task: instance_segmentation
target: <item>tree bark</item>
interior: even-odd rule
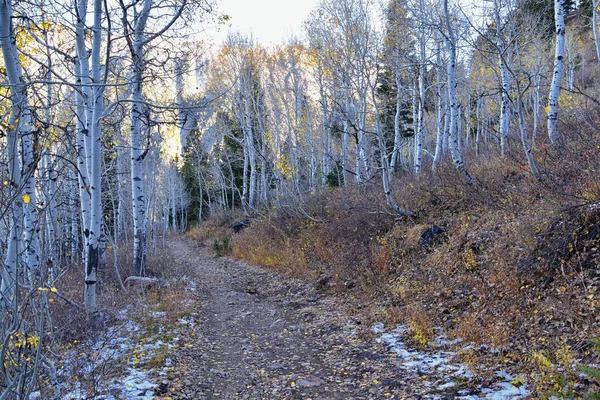
[[[555,145],[560,145],[560,137],[558,129],[558,102],[564,66],[565,38],[566,31],[565,20],[565,0],[554,0],[555,28],[555,49],[554,66],[548,101],[547,113],[548,119],[547,125],[548,129],[548,135],[551,143]]]
[[[444,10],[447,33],[445,37],[446,41],[446,45],[449,57],[447,68],[447,81],[448,97],[450,109],[449,136],[449,142],[450,150],[454,166],[461,173],[467,184],[472,185],[476,182],[469,174],[464,165],[459,149],[457,129],[459,114],[459,105],[456,93],[456,37],[451,22],[448,6],[448,0],[444,0]]]

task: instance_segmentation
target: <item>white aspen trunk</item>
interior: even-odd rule
[[[510,96],[510,77],[507,66],[506,59],[507,56],[505,51],[504,40],[502,36],[503,32],[503,23],[500,16],[500,11],[501,5],[499,0],[494,0],[494,14],[496,26],[496,45],[498,53],[498,59],[500,72],[501,86],[501,96],[500,115],[499,128],[501,155],[503,157],[505,156],[508,150],[508,144],[510,124],[511,101]]]
[[[23,107],[20,115],[18,124],[23,124],[19,128],[21,139],[22,163],[22,183],[23,187],[22,192],[29,197],[29,201],[23,201],[24,215],[24,238],[26,266],[28,271],[29,283],[33,285],[34,275],[40,273],[40,254],[41,250],[39,238],[39,233],[40,229],[37,208],[38,203],[35,177],[36,175],[37,161],[34,156],[34,134],[36,137],[39,133],[33,130],[33,121],[27,104],[25,95],[23,95]]]
[[[467,104],[464,116],[465,120],[465,145],[468,149],[470,145],[471,133],[472,129],[471,118],[471,97],[470,92],[467,96],[467,100],[466,102]]]
[[[483,125],[481,121],[481,111],[483,99],[481,97],[477,100],[476,107],[476,118],[477,124],[476,131],[475,144],[475,148],[476,156],[480,156],[480,142],[482,126]]]
[[[599,16],[600,0],[592,0],[592,11],[593,9],[592,19],[593,35],[595,44],[597,60],[600,62],[600,42],[599,23],[600,25]]]
[[[264,113],[261,104],[259,104],[259,100],[254,97],[252,103],[254,112],[257,118],[258,125],[258,129],[260,133],[260,142],[261,146],[260,155],[260,185],[258,185],[258,199],[261,205],[268,205],[268,200],[267,173],[267,142],[265,122],[263,117]]]
[[[379,151],[380,155],[382,183],[387,204],[398,213],[407,216],[414,216],[414,212],[403,208],[399,206],[392,196],[389,180],[390,175],[388,157],[387,159],[385,140],[382,127],[381,128],[380,112],[376,96],[376,85],[371,85],[371,95],[375,109],[376,127]]]
[[[89,125],[89,120],[92,116],[88,112],[88,104],[91,100],[91,93],[89,73],[89,57],[85,42],[85,17],[87,14],[87,0],[75,0],[75,7],[77,12],[76,19],[75,45],[76,49],[75,77],[78,90],[75,91],[76,101],[77,131],[77,160],[80,202],[81,212],[81,227],[83,235],[83,253],[81,258],[84,264],[87,265],[87,252],[89,236],[91,209],[91,195],[89,179]]]
[[[311,192],[315,192],[317,188],[318,161],[317,146],[315,138],[314,131],[311,126],[310,130],[309,141],[310,155],[309,168],[310,170],[309,189]]]
[[[540,92],[541,74],[535,74],[534,81],[533,106],[533,129],[531,141],[531,145],[534,146],[537,133],[539,125],[539,119],[540,97]]]
[[[462,115],[463,111],[462,110],[462,104],[458,103],[458,114],[456,120],[456,128],[457,132],[456,133],[458,141],[458,147],[460,152],[462,152],[463,144],[463,134],[462,119],[463,121]]]
[[[424,121],[426,89],[425,82],[426,45],[425,28],[420,25],[419,32],[419,56],[418,79],[419,90],[418,99],[418,109],[415,136],[415,160],[414,164],[416,173],[420,173],[421,169],[423,153]],[[421,11],[424,11],[424,7],[423,0],[421,0]]]
[[[177,218],[176,209],[177,207],[175,195],[175,182],[170,175],[167,185],[168,185],[167,190],[169,194],[168,199],[170,214],[170,222],[171,222],[169,231],[177,231]],[[170,167],[168,172],[169,176],[171,172]],[[200,186],[200,195],[202,195],[201,190],[202,186]]]
[[[412,161],[413,169],[417,170],[416,169],[416,148],[417,138],[416,134],[418,130],[418,107],[419,109],[418,101],[419,103],[418,96],[418,84],[417,79],[414,79],[412,86],[412,96],[411,94],[412,103],[413,133],[412,142],[413,146],[412,151]]]
[[[16,215],[20,220],[23,214],[25,264],[28,274],[29,285],[33,284],[34,274],[39,272],[40,264],[39,219],[37,212],[37,195],[35,181],[35,173],[37,165],[34,155],[34,137],[37,133],[33,128],[33,119],[27,97],[25,84],[23,80],[21,65],[18,56],[11,17],[12,13],[11,6],[7,1],[1,1],[0,6],[1,40],[3,59],[10,89],[11,114],[10,118],[11,126],[7,141],[8,149],[9,171],[13,188],[18,188],[19,192],[12,204],[13,212],[16,212],[16,207],[23,207]],[[7,254],[7,269],[16,271],[17,254],[12,254],[13,238],[11,231]],[[17,168],[18,159],[19,147],[21,152],[21,165]],[[13,220],[13,226],[19,227],[22,222]],[[15,179],[17,172],[21,175],[19,179]]]
[[[16,308],[16,287],[19,270],[19,256],[22,246],[21,240],[22,236],[22,212],[21,197],[18,192],[20,188],[21,173],[20,164],[18,157],[18,131],[10,129],[7,133],[7,141],[6,154],[8,162],[8,170],[10,182],[11,193],[13,200],[10,206],[10,226],[7,239],[4,267],[2,271],[2,282],[0,286],[0,305],[2,312],[6,312],[10,307],[12,303]],[[4,2],[0,2],[0,21],[3,24],[8,21],[5,17],[5,7]],[[3,38],[9,38],[4,29],[0,26],[0,31]],[[11,125],[15,126],[15,118],[11,116]],[[8,22],[7,25],[1,25],[7,27],[11,25]],[[4,54],[4,40],[2,44]]]
[[[397,62],[395,73],[396,93],[396,102],[394,120],[394,145],[391,158],[390,169],[391,174],[396,172],[396,170],[399,156],[400,156],[402,140],[401,120],[402,94],[403,85],[402,87],[400,69]]]
[[[72,171],[69,172],[69,177],[72,183],[69,185],[71,189],[69,193],[70,226],[71,257],[71,262],[74,263],[80,259],[79,246],[79,241],[81,234],[80,224],[76,214],[77,204],[76,197],[80,191],[78,189],[79,185],[77,184],[78,178],[74,176]]]
[[[323,79],[323,70],[320,66],[318,72],[319,73],[318,78],[322,118],[322,125],[325,132],[325,135],[323,139],[323,146],[321,154],[322,172],[322,177],[321,181],[322,185],[325,185],[327,181],[327,177],[332,173],[332,167],[331,162],[333,158],[332,151],[332,131],[331,122],[329,119],[329,109],[325,86]]]
[[[444,127],[444,111],[445,107],[444,102],[444,87],[441,81],[441,67],[438,67],[436,72],[437,82],[437,96],[438,100],[437,109],[436,141],[436,145],[434,159],[432,165],[432,170],[435,170],[441,161],[442,157],[443,149],[443,137],[445,132]],[[437,62],[438,60],[438,65],[441,65],[440,51],[438,51]]]
[[[342,151],[342,155],[341,160],[344,184],[344,186],[348,185],[349,181],[348,163],[349,141],[350,134],[349,133],[349,122],[345,119],[343,123]]]
[[[524,115],[523,110],[524,109],[521,91],[518,88],[517,99],[517,105],[516,110],[519,121],[520,135],[522,144],[528,163],[529,168],[533,175],[536,179],[541,180],[541,175],[536,163],[535,158],[532,152],[532,149],[527,129],[527,126]]]
[[[89,168],[90,172],[91,209],[87,255],[87,262],[85,280],[86,287],[85,296],[85,307],[89,317],[97,311],[96,294],[97,271],[101,256],[100,251],[102,236],[102,224],[103,214],[102,210],[101,181],[102,170],[101,165],[102,156],[101,129],[101,120],[104,110],[104,88],[101,84],[102,78],[102,70],[100,53],[102,42],[101,34],[102,0],[94,0],[94,18],[92,52],[91,50],[92,65],[91,70],[92,80],[95,84],[93,100],[93,111],[91,125],[90,140],[91,156]]]
[[[56,231],[54,223],[57,217],[56,200],[55,201],[56,189],[56,180],[58,176],[54,169],[54,164],[51,154],[54,139],[51,133],[49,142],[43,153],[42,162],[42,177],[44,181],[42,192],[46,209],[45,216],[44,232],[46,247],[45,271],[47,275],[47,280],[51,285],[54,280],[54,266],[58,253],[55,246],[56,241]],[[45,121],[48,127],[52,126],[51,110],[53,97],[52,92],[52,86],[48,83],[46,86]],[[48,47],[46,53],[48,64],[46,74],[46,80],[51,81],[51,70],[53,69],[51,53]],[[45,41],[49,43],[48,33],[45,31]]]
[[[298,129],[297,125],[292,128],[291,134],[290,153],[290,164],[292,172],[292,178],[294,183],[294,187],[297,194],[300,199],[302,192],[300,182],[299,152],[299,146]]]
[[[230,178],[231,182],[230,181],[231,187],[231,211],[235,211],[235,196],[236,190],[235,177],[233,173],[232,165],[231,161],[226,163],[227,164],[229,171]],[[242,206],[243,204],[243,199],[242,201]]]
[[[142,151],[141,134],[142,106],[142,87],[144,68],[144,31],[152,4],[151,0],[144,0],[141,11],[135,16],[132,47],[131,88],[132,104],[130,114],[131,159],[131,173],[134,237],[134,270],[136,274],[141,276],[145,275],[146,251],[146,242],[147,238],[146,227],[146,202],[144,190],[143,171],[143,160],[146,154]]]
[[[281,137],[280,126],[278,123],[274,123],[272,127],[273,131],[274,139],[274,144],[273,155],[274,159],[272,164],[273,168],[273,173],[275,177],[276,187],[276,195],[277,197],[280,189],[284,178],[280,169],[276,165],[279,160],[281,160],[282,153],[281,148]]]
[[[205,181],[206,194],[208,205],[209,215],[212,215],[214,212],[211,194],[208,186]]]
[[[116,164],[117,186],[117,199],[115,227],[115,241],[120,240],[123,234],[126,230],[124,229],[125,225],[125,208],[124,189],[123,178],[124,174],[123,163],[123,151],[120,144],[116,151],[117,155]]]
[[[263,128],[261,131],[261,158],[260,181],[260,202],[264,205],[268,205],[269,201],[269,191],[267,179],[267,167],[268,163],[267,156],[267,139]]]
[[[257,180],[257,167],[256,152],[254,140],[254,135],[251,118],[250,105],[249,103],[251,94],[249,87],[246,87],[246,95],[244,100],[245,128],[244,127],[245,138],[244,142],[247,148],[249,167],[249,192],[248,203],[251,208],[256,208]]]
[[[294,63],[292,66],[292,75],[294,82],[294,121],[292,129],[292,144],[290,148],[291,153],[290,156],[292,171],[296,192],[299,199],[302,194],[302,190],[300,182],[300,172],[299,155],[300,147],[299,132],[301,123],[300,122],[302,115],[302,101],[303,94],[299,86],[299,79],[297,75],[298,72]]]
[[[161,145],[161,139],[158,130],[152,133],[148,132],[148,135],[151,136],[152,143],[149,147],[148,152],[149,168],[147,168],[144,177],[145,199],[146,207],[144,216],[145,218],[146,232],[148,232],[147,224],[149,220],[154,222],[153,213],[158,207],[159,196],[156,195],[157,191],[157,185],[159,173],[159,168],[164,164],[161,164],[161,158],[159,149]],[[147,243],[156,240],[157,236],[153,236],[147,235],[145,247],[147,251],[149,247]],[[150,248],[156,249],[156,246],[151,246]]]
[[[184,68],[187,62],[186,58],[182,57],[175,60],[175,75],[176,97],[177,105],[179,108],[178,112],[179,126],[179,132],[180,150],[182,155],[187,143],[187,138],[194,126],[195,122],[192,112],[186,108],[184,100],[184,85],[183,81],[184,73]]]
[[[573,91],[574,89],[575,72],[575,68],[576,66],[574,61],[570,60],[568,64],[567,73],[567,87],[569,91]]]
[[[277,167],[277,163],[281,160],[282,153],[281,146],[281,110],[278,105],[275,86],[274,84],[268,84],[267,89],[271,103],[273,108],[271,112],[273,120],[271,126],[273,136],[272,155],[273,159],[270,164],[272,167],[275,185],[275,197],[278,197],[283,180],[283,176],[279,167]],[[272,83],[275,80],[273,70],[269,71],[269,78]]]
[[[367,147],[367,143],[365,131],[366,127],[367,109],[368,104],[367,99],[367,93],[366,88],[362,96],[363,100],[362,102],[360,115],[358,115],[358,149],[360,156],[360,160],[362,163],[362,167],[364,170],[364,179],[368,180],[372,177],[370,165],[370,159],[369,152]]]
[[[356,183],[361,183],[363,176],[361,156],[361,141],[360,136],[358,119],[357,117],[358,113],[356,107],[352,98],[348,97],[346,101],[346,105],[345,116],[347,125],[346,127],[348,130],[348,140],[350,140],[350,129],[353,125],[357,131],[354,140],[353,139],[355,149],[354,156],[354,179]],[[350,144],[348,143],[347,151],[350,152]]]
[[[309,192],[315,192],[317,187],[318,160],[317,149],[317,145],[313,126],[312,115],[307,104],[306,108],[307,110],[305,129],[307,130],[307,132],[309,159]]]
[[[55,245],[57,241],[56,239],[57,235],[56,231],[55,222],[58,216],[55,197],[56,195],[56,180],[58,175],[54,170],[52,158],[50,154],[50,149],[45,149],[42,161],[42,169],[45,182],[45,187],[43,192],[44,198],[44,204],[46,205],[45,216],[45,222],[44,226],[45,230],[46,254],[46,259],[45,263],[47,269],[48,281],[53,282],[55,274],[54,267],[58,250]]]
[[[362,146],[361,133],[357,131],[357,137],[355,141],[355,155],[354,159],[355,169],[355,182],[360,184],[363,180],[363,172],[361,159],[361,155],[362,151],[361,148]],[[356,115],[356,111],[352,114]],[[356,120],[354,122],[356,125]]]
[[[10,226],[7,240],[4,267],[2,273],[2,282],[0,286],[0,305],[3,313],[7,313],[9,308],[16,310],[17,294],[16,285],[20,273],[19,262],[19,256],[22,248],[23,206],[26,199],[23,195],[22,178],[23,172],[19,155],[19,140],[26,136],[31,136],[33,128],[31,114],[26,95],[26,87],[22,79],[22,73],[12,22],[12,12],[11,5],[8,0],[0,0],[0,43],[5,71],[10,87],[10,101],[11,105],[10,124],[11,128],[6,132],[6,152],[12,199],[9,210],[10,220]]]
[[[560,136],[558,130],[558,102],[564,66],[565,38],[566,29],[565,22],[565,0],[554,0],[555,28],[555,52],[553,74],[549,94],[547,110],[548,122],[547,121],[549,139],[552,144],[558,145],[560,141]]]
[[[446,84],[446,89],[444,105],[444,125],[442,139],[442,157],[444,157],[444,154],[447,154],[449,146],[450,120],[451,121],[450,111],[449,104],[448,93],[447,82]]]
[[[242,193],[242,197],[241,199],[243,208],[245,212],[247,212],[248,200],[248,187],[249,165],[248,146],[245,138],[243,144],[244,152],[243,175]]]
[[[91,175],[90,166],[91,151],[90,136],[93,109],[92,100],[93,96],[91,83],[89,54],[85,44],[86,38],[86,29],[85,25],[88,6],[88,0],[75,0],[75,7],[77,12],[75,25],[76,29],[75,34],[76,63],[79,67],[76,71],[75,77],[79,86],[76,96],[82,96],[77,101],[77,106],[82,108],[77,110],[78,120],[81,127],[82,140],[81,155],[83,164],[78,166],[81,168],[85,167],[85,174],[83,170],[80,173],[85,183],[85,190],[89,191],[89,180]],[[90,215],[91,200],[87,199],[85,207],[86,207],[85,224],[89,223]],[[87,241],[88,226],[84,226],[84,233]]]
[[[474,179],[469,175],[465,168],[459,149],[457,129],[459,116],[459,106],[456,94],[456,37],[451,22],[448,7],[448,0],[444,0],[444,10],[446,27],[447,29],[446,44],[449,57],[447,68],[447,75],[448,97],[450,109],[449,136],[449,142],[450,150],[454,166],[463,176],[468,185],[472,185],[475,183]]]

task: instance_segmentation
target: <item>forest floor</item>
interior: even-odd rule
[[[522,398],[526,396],[525,388],[518,389],[506,382],[510,377],[499,377],[500,386],[484,389],[473,381],[464,367],[452,364],[451,353],[443,350],[443,339],[438,354],[407,349],[402,342],[400,331],[386,333],[381,324],[371,327],[350,316],[348,300],[340,296],[325,296],[317,284],[297,279],[228,258],[215,256],[207,246],[184,236],[170,236],[164,246],[165,256],[170,262],[183,268],[186,294],[175,295],[167,288],[154,294],[156,302],[135,318],[138,327],[131,329],[133,339],[141,346],[127,359],[129,363],[128,374],[134,376],[144,375],[142,384],[116,397],[180,399],[413,399],[430,398],[435,399]],[[129,379],[121,375],[121,383]]]

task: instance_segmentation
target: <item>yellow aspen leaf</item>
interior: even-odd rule
[[[31,198],[28,194],[24,194],[22,197],[23,202],[27,204],[30,203],[31,199]]]
[[[56,293],[57,291],[56,287],[51,287],[50,290],[51,292]]]
[[[546,106],[548,107],[545,107],[545,112],[548,113],[551,111],[551,107],[550,106]]]
[[[36,290],[41,291],[48,291],[48,289],[44,287],[38,287],[38,289]]]
[[[510,383],[517,388],[525,384],[524,378],[522,376],[518,376],[517,378],[512,380]]]

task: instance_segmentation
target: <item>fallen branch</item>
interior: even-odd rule
[[[79,309],[84,310],[84,306],[70,299],[66,296],[60,292],[54,287],[46,286],[47,289],[52,293],[69,304]]]

